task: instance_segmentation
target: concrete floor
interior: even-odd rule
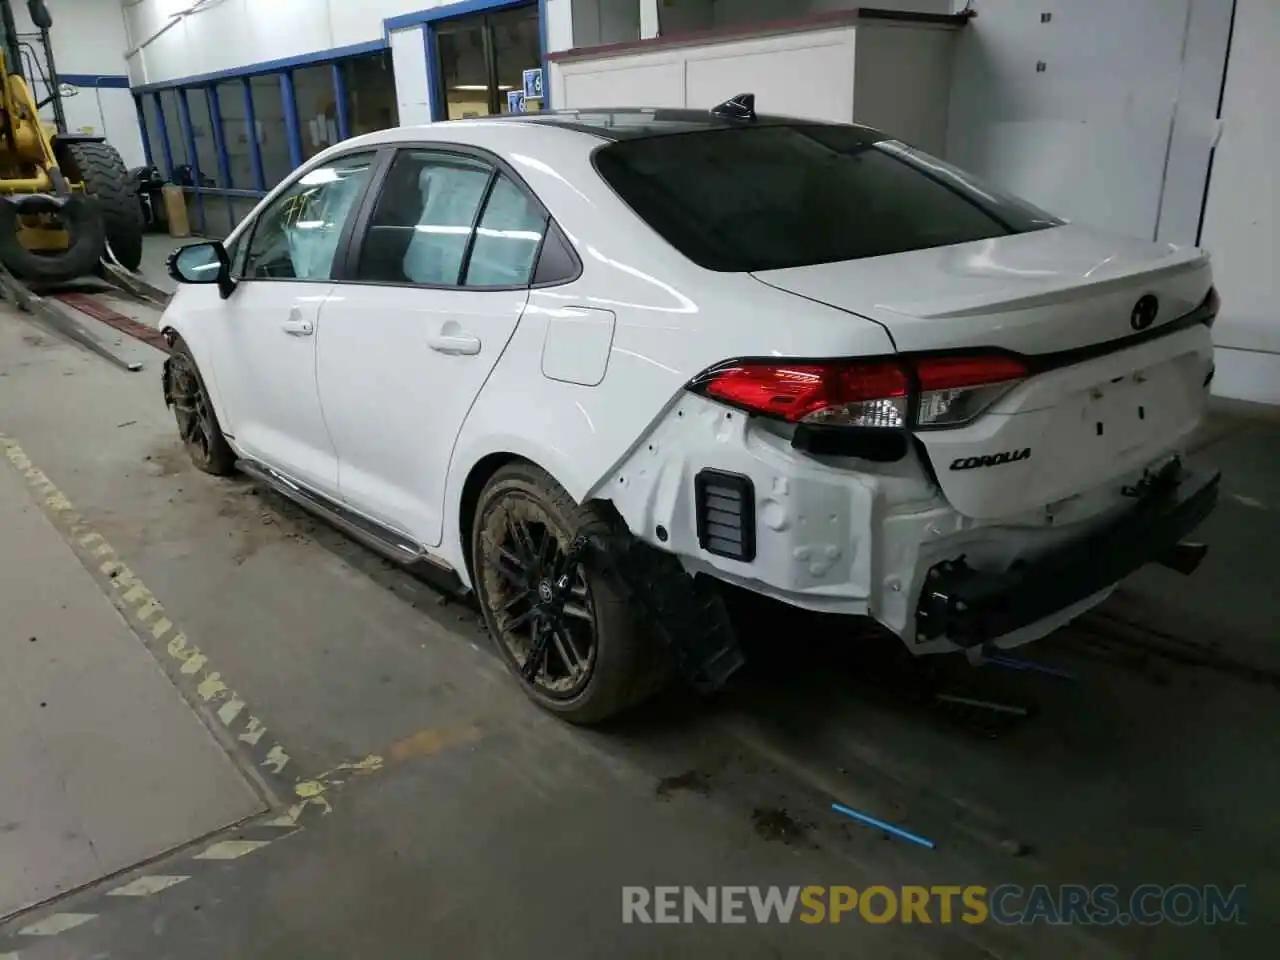
[[[0,602],[9,639],[0,658],[0,769],[18,774],[0,779],[0,916],[6,916],[144,861],[266,809],[264,803],[173,688],[37,504],[15,469],[0,469],[0,525],[8,545],[0,554]]]
[[[190,243],[201,242],[202,238],[197,236],[179,239],[162,234],[150,234],[144,237],[143,256],[138,270],[145,278],[163,289],[171,290],[177,285],[168,275],[167,258],[174,249]]]
[[[159,394],[159,354],[138,345],[147,369],[130,375],[36,332],[28,320],[0,312],[0,429],[46,475],[142,589],[135,609],[78,544],[92,576],[58,572],[59,598],[89,604],[104,591],[127,609],[137,642],[164,668],[148,681],[147,696],[183,694],[259,789],[279,799],[267,815],[0,924],[0,956],[182,958],[638,956],[1188,957],[1260,955],[1280,919],[1280,815],[1271,799],[1280,785],[1276,634],[1280,604],[1262,548],[1279,540],[1280,423],[1236,418],[1216,420],[1198,456],[1227,468],[1227,497],[1205,528],[1211,557],[1192,580],[1157,571],[1137,575],[1105,611],[1024,652],[1072,674],[1074,680],[945,664],[924,674],[889,647],[823,620],[758,617],[748,638],[751,666],[733,691],[706,701],[675,691],[607,731],[583,732],[551,720],[527,703],[491,652],[472,611],[401,574],[295,510],[239,481],[216,481],[189,468]],[[622,884],[1100,884],[1248,884],[1249,926],[1016,927],[952,925],[622,926]],[[1029,707],[1028,720],[998,724],[936,709],[928,691],[939,685]],[[834,816],[833,798],[936,840],[937,850],[914,847]],[[0,541],[17,593],[30,581],[25,537]],[[182,877],[155,894],[104,895],[141,877]],[[154,803],[192,810],[187,784],[156,785]],[[2,658],[9,688],[30,686],[31,668],[10,652]],[[157,730],[156,750],[173,750],[191,716]],[[22,754],[5,767],[25,783],[30,761]],[[160,616],[173,625],[160,643],[149,636]],[[140,807],[131,827],[156,842]]]

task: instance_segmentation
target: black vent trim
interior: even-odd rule
[[[698,538],[701,548],[709,553],[743,562],[751,562],[756,556],[756,524],[753,482],[745,476],[712,469],[704,469],[695,476],[696,517]]]

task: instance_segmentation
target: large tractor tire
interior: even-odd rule
[[[143,217],[137,194],[137,183],[132,179],[118,150],[105,142],[83,141],[55,141],[55,155],[63,175],[73,184],[83,182],[86,193],[97,201],[101,209],[106,237],[112,253],[121,266],[131,271],[137,270],[142,260],[144,227]]]
[[[42,195],[20,195],[0,199],[0,263],[16,276],[29,281],[56,284],[92,275],[104,251],[105,241],[102,215],[97,201],[81,195],[59,198]],[[36,217],[49,214],[59,217],[70,239],[70,244],[65,250],[45,252],[28,249],[22,245],[19,235],[19,217]]]

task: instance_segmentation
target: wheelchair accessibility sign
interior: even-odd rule
[[[544,72],[541,68],[525,69],[522,74],[523,84],[523,96],[525,100],[541,101],[544,97]]]

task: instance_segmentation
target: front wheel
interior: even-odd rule
[[[236,456],[224,437],[205,384],[189,348],[179,337],[174,343],[165,371],[165,399],[174,411],[180,437],[194,465],[202,471],[217,476],[226,476],[235,473]]]
[[[472,534],[473,580],[486,624],[504,659],[526,692],[540,706],[572,723],[587,724],[605,720],[639,703],[658,688],[667,675],[666,649],[643,625],[644,620],[586,554],[578,555],[574,540],[610,530],[610,521],[597,507],[579,505],[546,473],[530,464],[514,464],[500,469],[483,489],[477,509]]]

